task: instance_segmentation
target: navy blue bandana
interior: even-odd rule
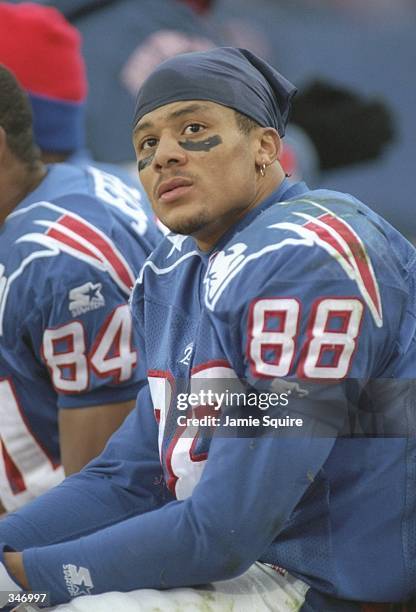
[[[289,113],[291,99],[297,91],[295,87],[266,62],[248,50],[228,47],[222,47],[203,52],[188,53],[175,56],[161,63],[145,81],[138,94],[134,117],[134,126],[146,114],[164,105],[174,102],[190,100],[208,100],[232,108],[256,121],[261,127],[273,127],[283,137]]]

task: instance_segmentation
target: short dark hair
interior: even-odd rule
[[[246,115],[238,111],[234,111],[237,124],[238,127],[243,134],[248,135],[251,131],[251,130],[261,126],[257,122]]]
[[[26,94],[17,81],[12,73],[4,66],[0,64],[0,125],[5,130],[7,137],[7,143],[10,150],[19,160],[26,164],[31,165],[35,163],[39,158],[39,151],[34,141],[32,123],[32,112],[30,102]]]

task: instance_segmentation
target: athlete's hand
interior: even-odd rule
[[[394,136],[394,128],[392,114],[384,102],[375,98],[368,99],[347,88],[333,85],[321,80],[315,80],[293,99],[291,121],[303,129],[310,138],[315,146],[318,154],[321,170],[326,170],[376,158],[380,155],[385,145],[392,141]]]
[[[4,563],[3,557],[3,553],[0,551],[0,609],[6,606],[10,606],[8,593],[12,592],[21,591],[22,589],[12,578],[7,569]]]

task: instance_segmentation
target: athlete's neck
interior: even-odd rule
[[[199,249],[204,252],[210,252],[216,244],[226,232],[252,210],[258,206],[279,187],[285,178],[285,174],[280,165],[276,164],[267,169],[265,176],[260,176],[257,180],[254,200],[250,202],[238,213],[234,211],[230,211],[230,216],[222,216],[220,227],[208,228],[204,228],[204,230],[193,235]]]
[[[46,175],[47,169],[45,165],[39,160],[35,162],[30,166],[16,160],[16,162],[11,165],[1,173],[0,184],[0,225],[2,225],[5,219],[24,198],[30,193],[36,189]]]

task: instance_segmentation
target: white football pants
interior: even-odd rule
[[[99,595],[81,596],[63,604],[47,609],[56,612],[203,612],[295,612],[299,610],[304,601],[308,586],[287,573],[283,575],[270,567],[256,562],[247,572],[236,578],[196,588],[178,588],[166,590],[141,589],[128,592],[110,592]]]

